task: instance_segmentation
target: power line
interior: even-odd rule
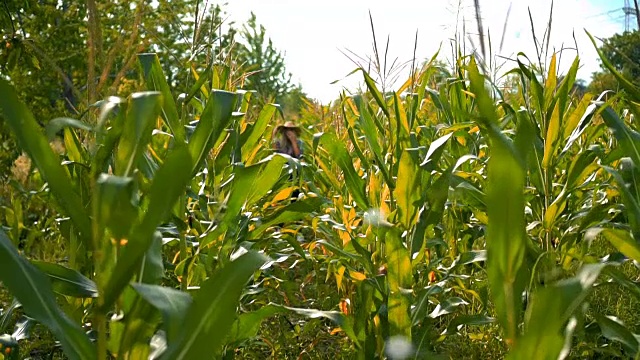
[[[632,27],[632,19],[635,17],[638,23],[638,27],[640,30],[640,19],[638,14],[638,10],[637,6],[631,6],[630,0],[624,0],[624,4],[623,7],[610,10],[596,14],[592,15],[586,17],[586,19],[597,18],[605,16],[616,22],[624,18],[625,31],[629,31]],[[614,19],[611,15],[623,13],[619,16]],[[637,4],[637,0],[634,0],[634,4]]]

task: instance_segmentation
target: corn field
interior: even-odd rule
[[[95,120],[55,118],[42,128],[8,81],[0,79],[0,112],[35,170],[28,179],[40,189],[15,198],[3,208],[5,227],[0,233],[0,281],[15,301],[0,312],[0,359],[21,359],[30,355],[22,352],[35,328],[51,335],[51,358],[88,359],[352,359],[505,358],[509,359],[640,358],[640,134],[633,115],[639,115],[640,88],[616,72],[603,56],[601,60],[617,77],[624,91],[578,95],[574,90],[580,59],[576,57],[567,73],[560,76],[556,53],[543,69],[521,54],[509,72],[510,86],[497,85],[478,54],[457,53],[452,69],[440,67],[434,58],[417,67],[396,91],[385,90],[363,66],[350,76],[361,76],[367,89],[328,106],[308,105],[300,119],[305,152],[300,160],[272,151],[272,129],[285,119],[277,103],[252,111],[254,93],[242,89],[231,64],[217,63],[199,73],[191,69],[194,81],[189,93],[175,94],[155,53],[138,54],[139,74],[147,88],[129,96],[103,98],[92,107]],[[34,226],[24,227],[25,208],[36,205],[44,209]],[[46,255],[37,260],[26,255],[35,248]],[[58,148],[50,145],[62,133]],[[26,233],[26,246],[17,240]]]

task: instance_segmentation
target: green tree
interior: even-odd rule
[[[640,82],[640,32],[635,31],[631,32],[626,32],[622,34],[616,34],[609,38],[604,40],[600,48],[602,52],[618,72],[634,83]],[[606,90],[618,90],[618,85],[617,81],[610,72],[601,65],[602,71],[596,72],[592,74],[592,80],[589,86],[589,90],[594,93],[600,93]]]
[[[258,101],[256,106],[261,108],[263,104],[270,102],[280,102],[283,98],[292,88],[291,79],[292,75],[286,71],[283,54],[276,49],[271,39],[266,37],[266,30],[264,26],[257,23],[255,14],[252,12],[250,18],[246,24],[244,24],[239,32],[239,45],[236,56],[236,60],[242,69],[248,73],[245,84],[246,88],[257,92]]]
[[[157,52],[171,83],[177,91],[186,91],[189,86],[189,72],[180,70],[191,66],[201,68],[211,61],[214,47],[228,46],[231,34],[225,34],[218,40],[218,32],[224,13],[219,5],[206,7],[198,2],[186,0],[160,0],[152,3],[144,1],[102,0],[45,2],[34,0],[6,0],[0,10],[0,31],[4,46],[0,46],[0,66],[27,103],[31,104],[39,121],[44,122],[65,110],[70,113],[80,113],[91,103],[104,97],[117,94],[125,95],[137,88],[138,76],[135,68],[137,54],[144,52]]]

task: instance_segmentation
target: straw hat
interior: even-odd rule
[[[301,131],[300,127],[296,125],[295,124],[295,123],[291,121],[287,121],[283,124],[279,125],[276,127],[276,131],[279,132],[286,130],[284,129],[289,129],[295,131],[298,136],[300,135]]]

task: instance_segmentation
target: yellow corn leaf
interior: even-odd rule
[[[345,246],[351,241],[351,237],[348,232],[344,231],[339,231],[339,235],[341,240],[342,240],[343,246]]]
[[[569,137],[580,121],[580,120],[585,113],[587,108],[591,103],[593,95],[586,93],[573,111],[568,117],[563,128],[563,139],[567,139]]]
[[[358,281],[362,281],[366,279],[366,275],[360,272],[354,271],[350,271],[350,277],[354,280]]]
[[[384,183],[382,193],[380,199],[380,209],[382,213],[386,215],[385,216],[391,212],[389,206],[389,205],[386,200],[389,200],[390,195],[390,191],[387,185],[385,184]]]
[[[549,105],[554,94],[556,89],[557,81],[556,71],[557,65],[556,55],[555,52],[552,56],[549,66],[548,74],[545,85],[545,92],[546,90],[545,99],[545,106]]]
[[[343,287],[342,285],[344,277],[344,273],[346,269],[345,266],[340,266],[336,272],[335,274],[337,289],[340,291]]]
[[[274,196],[272,202],[276,202],[286,200],[290,198],[293,191],[293,187],[289,187],[282,190]]]
[[[379,199],[380,193],[381,182],[379,178],[376,174],[371,173],[369,177],[369,199],[371,204],[375,207],[379,207],[380,203]]]
[[[544,155],[542,164],[543,168],[548,168],[551,160],[554,156],[556,146],[553,146],[556,144],[560,129],[560,123],[559,104],[556,104],[549,123],[546,136],[544,150]]]

